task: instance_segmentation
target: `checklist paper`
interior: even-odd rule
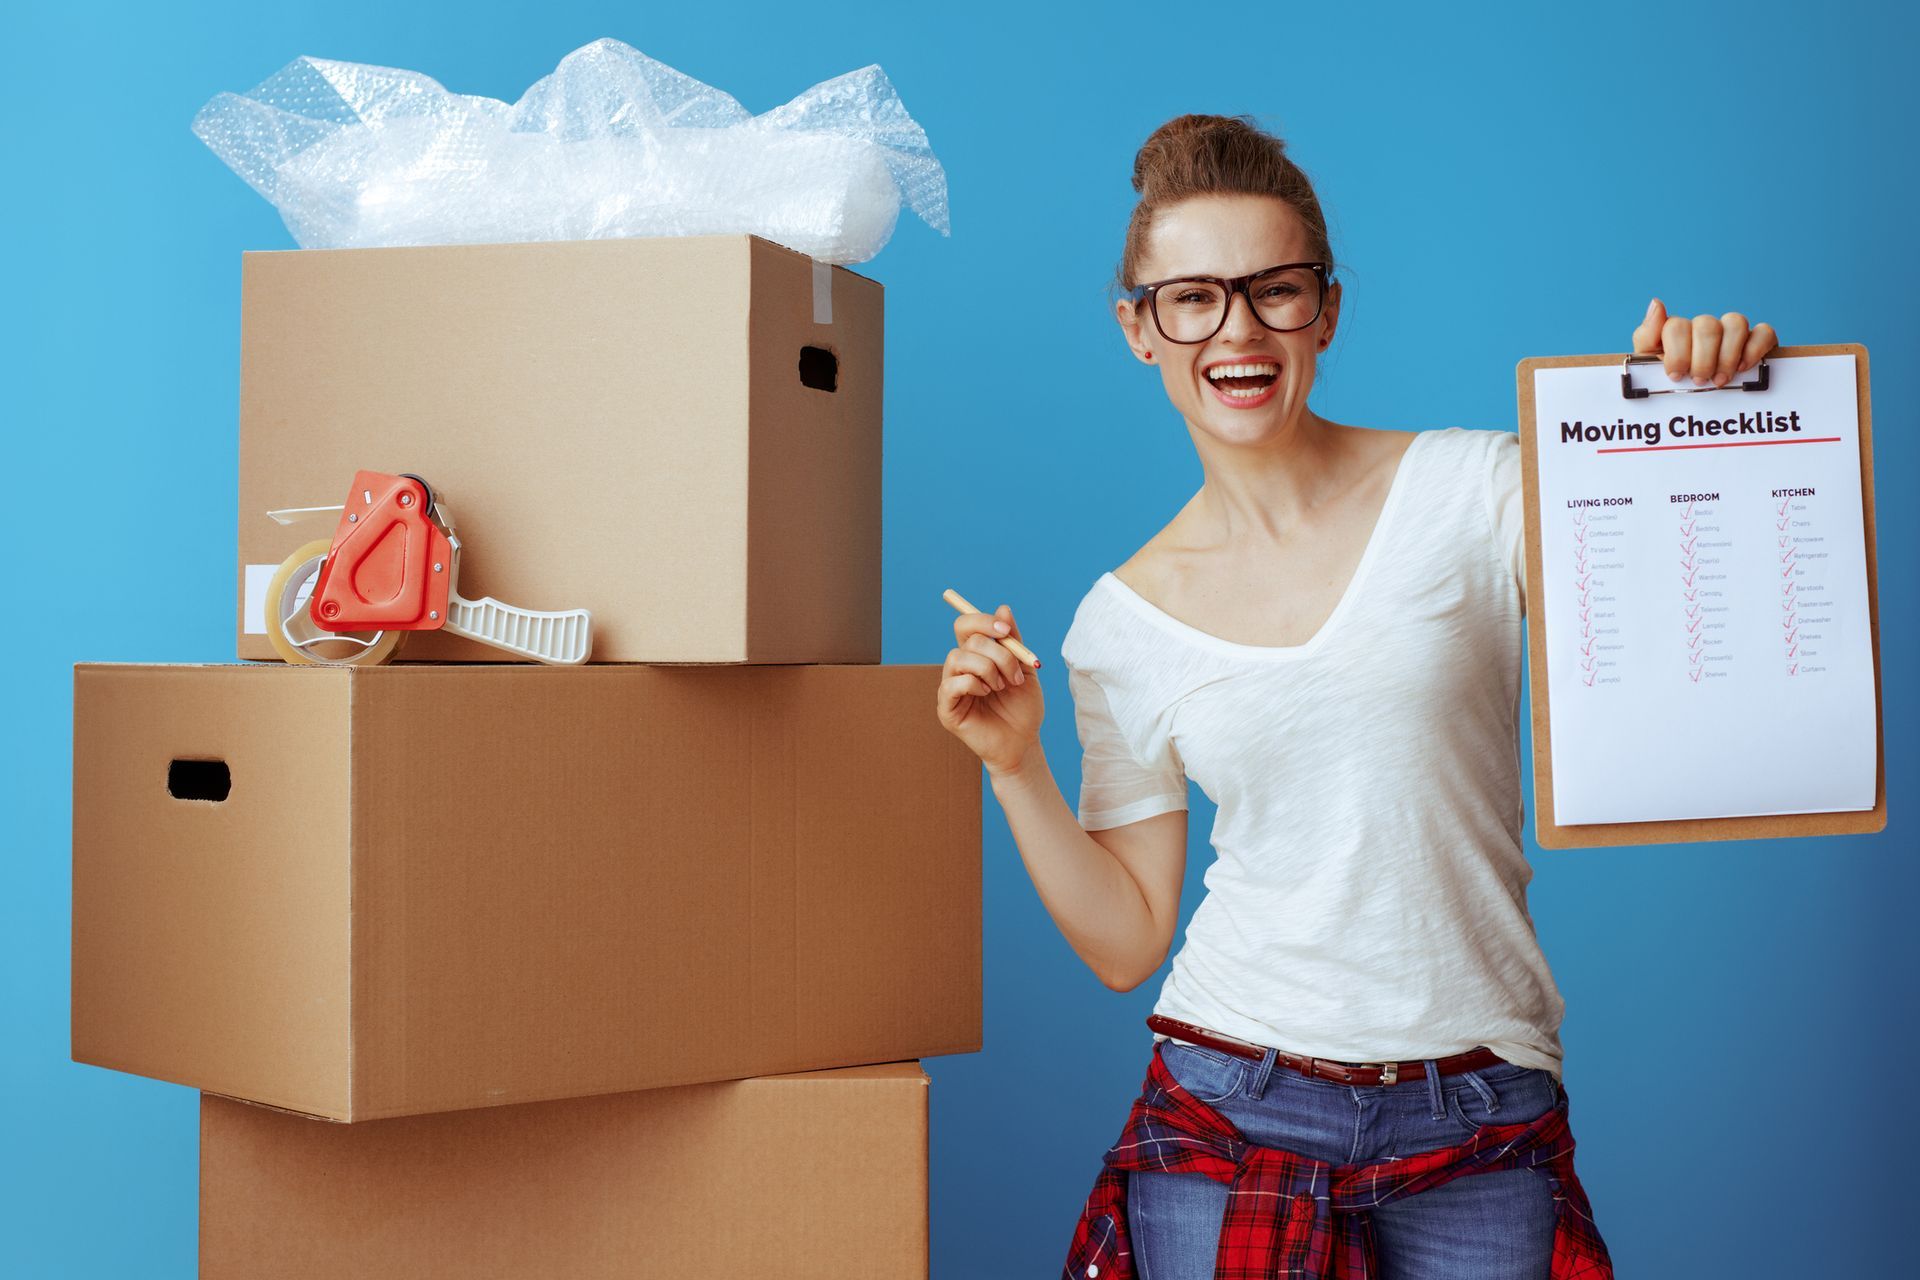
[[[1622,396],[1620,365],[1536,369],[1535,422],[1545,625],[1555,822],[1566,825],[1864,810],[1876,805],[1876,711],[1864,547],[1855,358],[1850,354],[1771,360],[1769,390]],[[1658,366],[1634,366],[1636,386],[1676,387]]]

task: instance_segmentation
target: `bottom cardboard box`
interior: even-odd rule
[[[927,1075],[912,1061],[349,1124],[326,1121],[205,1094],[201,1106],[200,1276],[205,1280],[229,1277],[596,1278],[690,1278],[733,1274],[845,1280],[928,1275]]]

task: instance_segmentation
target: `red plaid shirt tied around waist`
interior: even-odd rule
[[[1136,1280],[1125,1213],[1128,1175],[1133,1169],[1192,1173],[1229,1185],[1230,1192],[1216,1257],[1214,1280],[1269,1280],[1278,1276],[1308,1280],[1371,1280],[1378,1276],[1369,1210],[1468,1175],[1510,1168],[1541,1168],[1552,1183],[1556,1215],[1551,1280],[1613,1280],[1613,1267],[1573,1168],[1573,1143],[1564,1099],[1542,1117],[1527,1123],[1484,1126],[1458,1146],[1369,1163],[1339,1166],[1251,1143],[1224,1117],[1183,1090],[1155,1050],[1141,1097],[1135,1101],[1123,1134],[1109,1151],[1076,1230],[1062,1280]]]

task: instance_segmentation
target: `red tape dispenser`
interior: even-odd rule
[[[488,598],[468,600],[457,591],[461,544],[454,532],[452,514],[419,476],[358,471],[344,505],[269,512],[284,525],[329,512],[340,512],[333,539],[307,543],[281,564],[266,592],[266,631],[275,650],[288,662],[362,666],[388,661],[410,632],[442,629],[521,657],[555,665],[585,663],[591,651],[591,615],[585,610],[538,613]]]

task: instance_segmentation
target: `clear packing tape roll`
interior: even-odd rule
[[[826,262],[856,263],[875,256],[893,234],[902,202],[943,235],[949,232],[946,176],[926,137],[879,66],[869,66],[814,86],[783,106],[752,116],[732,97],[607,38],[573,52],[515,103],[453,93],[415,71],[302,57],[243,95],[220,93],[197,114],[192,129],[224,162],[276,206],[300,247],[327,248],[744,233],[760,235]]]

